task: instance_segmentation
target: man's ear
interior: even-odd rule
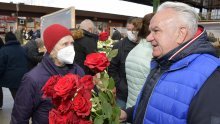
[[[181,44],[185,42],[186,40],[186,38],[188,34],[188,29],[185,27],[180,27],[179,34],[177,41],[178,44]]]

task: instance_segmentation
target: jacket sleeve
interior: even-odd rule
[[[118,50],[118,54],[113,58],[112,59],[110,63],[110,66],[108,68],[108,72],[109,76],[113,78],[115,82],[116,86],[116,88],[119,84],[120,80],[119,72],[120,68],[120,51]],[[119,42],[113,46],[113,49],[120,49],[119,48]]]
[[[11,120],[10,124],[29,124],[29,121],[31,117],[33,111],[34,105],[34,99],[35,89],[36,89],[34,85],[35,83],[31,78],[26,75],[23,78],[22,82],[16,94],[16,99],[15,97],[14,105],[11,116]]]
[[[193,99],[190,105],[188,115],[188,120],[187,118],[188,124],[219,124],[220,122],[220,68],[218,68],[207,80],[198,93]]]
[[[132,107],[127,108],[125,111],[127,115],[127,122],[132,123],[133,118],[133,114],[135,107],[136,106],[132,106]]]

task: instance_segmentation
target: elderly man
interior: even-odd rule
[[[84,61],[85,61],[87,55],[91,53],[97,52],[97,49],[98,35],[95,34],[95,27],[94,23],[90,20],[88,19],[86,19],[80,23],[80,27],[79,28],[83,30],[83,37],[78,39],[75,39],[74,46],[76,52],[75,61],[79,66],[83,68],[86,74],[89,74],[94,75],[94,74],[89,68],[84,65]]]
[[[48,124],[49,122],[48,118],[49,112],[53,106],[50,99],[42,98],[42,93],[41,89],[50,77],[54,75],[64,75],[68,73],[79,74],[77,75],[83,76],[84,74],[83,70],[77,65],[73,63],[74,61],[75,53],[73,45],[73,40],[71,32],[63,26],[58,24],[53,24],[45,29],[43,34],[44,44],[47,50],[47,52],[40,63],[33,69],[26,74],[25,75],[18,91],[16,97],[11,117],[11,124],[29,124],[29,119],[32,118],[32,124]]]
[[[122,110],[120,119],[129,121],[135,124],[187,124],[216,124],[220,122],[220,82],[220,61],[217,57],[214,49],[207,39],[207,34],[203,27],[198,26],[198,16],[193,8],[183,3],[175,2],[166,2],[161,4],[157,12],[150,22],[149,28],[151,32],[147,37],[147,41],[151,42],[153,49],[153,55],[154,57],[151,64],[152,66],[151,71],[141,92],[135,106],[124,111]]]

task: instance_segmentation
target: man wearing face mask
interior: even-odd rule
[[[28,124],[31,117],[33,124],[48,124],[49,122],[48,118],[49,112],[53,106],[50,99],[42,98],[42,88],[50,77],[54,75],[64,75],[68,73],[79,74],[77,75],[84,76],[84,71],[76,64],[74,62],[75,53],[73,45],[73,39],[71,33],[68,29],[61,25],[57,24],[53,24],[46,28],[43,34],[43,38],[44,42],[47,52],[40,63],[28,73],[24,75],[23,79],[16,96],[12,113],[11,118],[11,124]]]
[[[128,37],[126,37],[122,40],[116,43],[113,47],[113,49],[118,49],[118,53],[116,57],[115,57],[111,60],[110,65],[108,69],[108,72],[111,77],[113,77],[114,80],[116,84],[116,91],[117,103],[123,110],[126,106],[126,103],[128,94],[128,90],[126,77],[125,70],[125,61],[128,54],[138,43],[138,37],[137,39],[138,30],[140,30],[142,25],[142,19],[138,18],[130,18],[127,22],[127,33]]]

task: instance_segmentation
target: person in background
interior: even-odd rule
[[[32,29],[30,29],[27,34],[28,34],[28,40],[31,40],[33,37],[33,33],[34,33]]]
[[[114,27],[114,31],[111,37],[111,38],[114,42],[113,45],[114,47],[114,44],[122,39],[121,33],[115,28]]]
[[[39,24],[35,26],[37,27],[34,29],[32,39],[34,40],[38,38],[42,38],[41,37],[40,27]]]
[[[138,31],[139,31],[142,25],[142,19],[133,17],[135,18],[132,18],[128,19],[127,24],[127,31],[128,37],[127,37],[120,41],[116,43],[113,47],[113,49],[118,49],[118,53],[116,57],[112,58],[110,65],[108,69],[108,74],[114,79],[116,87],[116,95],[117,101],[116,101],[119,106],[124,109],[126,106],[127,99],[128,93],[127,81],[126,77],[125,68],[125,61],[128,54],[138,43],[139,42],[137,38]]]
[[[216,54],[216,52],[214,48],[208,40],[206,31],[202,26],[198,26],[198,15],[194,8],[184,3],[178,2],[165,2],[160,5],[156,13],[150,21],[149,29],[151,33],[147,37],[147,41],[150,42],[153,48],[153,57],[151,65],[151,70],[146,82],[141,91],[137,100],[136,105],[121,112],[121,121],[125,120],[133,123],[134,124],[147,124],[151,123],[158,124],[216,124],[220,123],[220,89],[220,61]]]
[[[2,110],[3,104],[3,90],[1,86],[0,88],[0,110]],[[0,38],[0,50],[4,45],[4,43],[1,37]]]
[[[18,26],[18,28],[19,29],[15,30],[15,34],[17,39],[20,43],[22,46],[23,42],[23,38],[24,40],[23,34],[24,28],[22,26]]]
[[[146,41],[146,36],[150,33],[148,29],[150,21],[154,14],[152,13],[145,15],[143,19],[142,18],[142,23],[143,23],[141,28],[138,32],[138,36],[140,40],[138,45],[133,48],[129,53],[126,59],[125,64],[126,77],[128,86],[128,96],[126,106],[127,108],[133,106],[135,103],[138,95],[150,71],[150,62],[152,58],[152,47],[150,43]]]
[[[7,32],[5,36],[5,43],[4,47],[0,49],[0,86],[3,87],[9,88],[10,91],[12,95],[13,99],[15,99],[16,93],[19,87],[23,76],[27,71],[27,58],[26,58],[24,49],[21,46],[15,35],[11,32]]]
[[[59,24],[52,24],[46,28],[43,34],[43,38],[44,44],[47,50],[47,52],[40,63],[23,77],[22,83],[18,91],[15,101],[11,116],[11,124],[29,124],[29,119],[32,119],[32,124],[48,124],[49,122],[48,118],[49,112],[53,106],[50,99],[42,98],[42,88],[50,77],[56,75],[64,75],[68,73],[78,74],[80,76],[84,76],[84,71],[76,64],[74,62],[75,53],[73,45],[74,40],[73,40],[71,32],[65,27]]]
[[[86,75],[87,74],[93,75],[96,74],[89,69],[89,68],[84,65],[84,61],[85,61],[87,55],[91,53],[97,52],[97,49],[98,35],[94,34],[95,30],[96,29],[94,24],[91,20],[87,19],[86,19],[80,23],[80,27],[79,28],[83,30],[83,37],[76,39],[75,40],[74,44],[74,48],[76,52],[75,58],[75,62],[81,67],[84,69]]]
[[[41,52],[38,50],[44,47],[44,44],[42,40],[40,39],[42,38],[38,38],[34,40],[31,40],[28,42],[23,46],[26,52],[26,53],[28,60],[28,69],[30,70],[38,64],[42,60],[44,53],[43,51]]]

